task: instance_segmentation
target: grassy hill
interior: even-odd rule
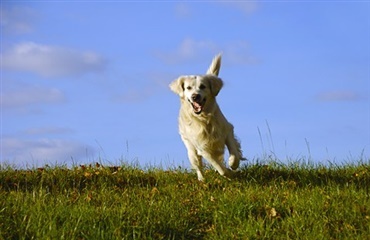
[[[198,182],[194,173],[180,168],[167,171],[155,168],[143,170],[137,167],[125,166],[108,167],[98,164],[70,168],[64,167],[48,167],[29,170],[18,170],[5,166],[0,166],[0,239],[238,239],[370,239],[370,161],[357,164],[338,166],[311,166],[300,164],[255,163],[242,168],[238,177],[230,181],[221,177],[212,170],[206,170],[206,183]]]

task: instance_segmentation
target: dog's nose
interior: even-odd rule
[[[202,99],[199,98],[201,98],[200,94],[192,94],[191,98],[192,98],[193,101],[198,102]]]

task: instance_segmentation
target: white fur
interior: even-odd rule
[[[221,55],[217,55],[213,60],[208,70],[206,75],[187,75],[181,76],[175,80],[170,85],[170,89],[180,96],[180,100],[181,104],[179,116],[179,131],[182,139],[188,151],[188,156],[192,166],[196,170],[199,181],[204,181],[202,169],[202,157],[206,159],[221,175],[230,178],[233,176],[234,172],[225,166],[224,161],[224,150],[226,145],[230,154],[229,159],[229,166],[234,170],[238,169],[240,160],[243,159],[241,148],[239,141],[235,138],[232,124],[228,122],[222,113],[216,101],[216,97],[223,86],[223,82],[218,76],[221,64]]]

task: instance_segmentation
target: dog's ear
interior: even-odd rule
[[[208,80],[212,95],[215,97],[216,97],[223,86],[223,81],[219,78],[214,76],[208,79]]]
[[[181,97],[185,96],[184,95],[184,82],[186,77],[185,76],[181,76],[175,80],[171,82],[169,86],[171,90],[177,94]]]

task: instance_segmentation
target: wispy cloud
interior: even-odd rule
[[[340,90],[336,91],[330,91],[319,93],[316,97],[317,100],[323,102],[327,102],[350,101],[356,101],[360,100],[364,98],[360,93],[354,91],[348,90]]]
[[[175,4],[175,16],[179,18],[187,18],[191,16],[192,14],[192,13],[191,9],[189,5],[183,2],[182,2]]]
[[[226,7],[240,12],[246,15],[250,15],[257,11],[258,9],[258,2],[256,1],[222,1],[216,2],[218,1],[212,3],[215,4],[222,4],[222,7]],[[191,8],[189,3],[184,2],[180,2],[175,5],[175,7],[174,12],[176,17],[182,19],[180,18],[186,19],[190,17],[194,14],[193,9]]]
[[[73,133],[74,132],[73,130],[69,128],[59,127],[42,127],[38,128],[32,128],[24,130],[22,133],[33,136],[38,135],[56,135]]]
[[[245,14],[249,15],[255,12],[258,8],[258,2],[256,1],[223,1],[219,3],[221,4],[225,4],[223,5],[228,6],[240,11],[244,13]]]
[[[80,159],[85,158],[94,154],[95,152],[94,148],[85,144],[78,142],[69,141],[60,139],[45,139],[27,140],[15,138],[3,138],[1,146],[1,161],[14,161],[18,163],[25,162],[29,162],[29,160],[34,160],[40,162],[45,162],[49,161],[52,163],[58,162],[62,162],[72,159]]]
[[[262,61],[255,56],[251,53],[251,47],[249,43],[247,41],[243,40],[238,40],[240,41],[234,41],[227,44],[223,46],[223,50],[224,56],[230,64],[237,64],[235,65],[243,64],[241,65],[248,64],[258,64]]]
[[[223,44],[218,44],[212,41],[204,40],[195,40],[191,38],[185,38],[179,45],[178,47],[170,52],[158,51],[155,54],[158,58],[167,63],[172,64],[176,64],[195,60],[202,56],[207,55],[207,56],[216,54],[222,52],[224,57],[228,59],[229,64],[254,64],[260,61],[255,57],[250,54],[250,46],[247,41],[242,40],[238,41],[234,41]]]
[[[113,96],[112,101],[118,103],[140,103],[146,101],[163,90],[166,91],[168,90],[168,79],[174,78],[174,76],[170,74],[162,72],[154,71],[150,71],[145,73],[139,74],[133,77],[126,76],[123,82],[123,87],[119,89],[119,93],[115,90],[111,95]]]
[[[2,28],[3,33],[20,34],[24,34],[29,33],[33,31],[33,26],[34,22],[37,18],[36,12],[31,8],[24,6],[8,6],[4,4],[0,10],[1,30]]]
[[[0,106],[3,108],[22,108],[27,107],[31,105],[42,104],[50,104],[61,103],[65,101],[65,97],[63,93],[59,90],[55,88],[51,88],[36,86],[25,86],[18,89],[15,89],[8,91],[3,90],[1,95],[0,102]]]
[[[142,102],[146,100],[151,97],[154,93],[155,92],[151,89],[149,88],[141,89],[143,88],[138,88],[136,89],[130,89],[121,94],[116,96],[114,99],[115,102],[122,103],[135,103]]]
[[[188,61],[193,60],[201,55],[205,53],[212,52],[217,52],[218,46],[217,48],[216,44],[211,41],[207,41],[203,40],[197,41],[191,38],[185,38],[179,45],[177,48],[169,52],[170,51],[157,51],[155,54],[158,58],[167,63],[175,64]]]
[[[2,60],[1,67],[6,70],[23,71],[32,72],[45,77],[54,77],[73,76],[80,75],[91,72],[96,72],[104,70],[107,62],[104,58],[96,53],[88,51],[84,51],[84,52],[68,48],[64,48],[62,47],[38,44],[33,42],[25,42],[16,45],[1,55]]]

